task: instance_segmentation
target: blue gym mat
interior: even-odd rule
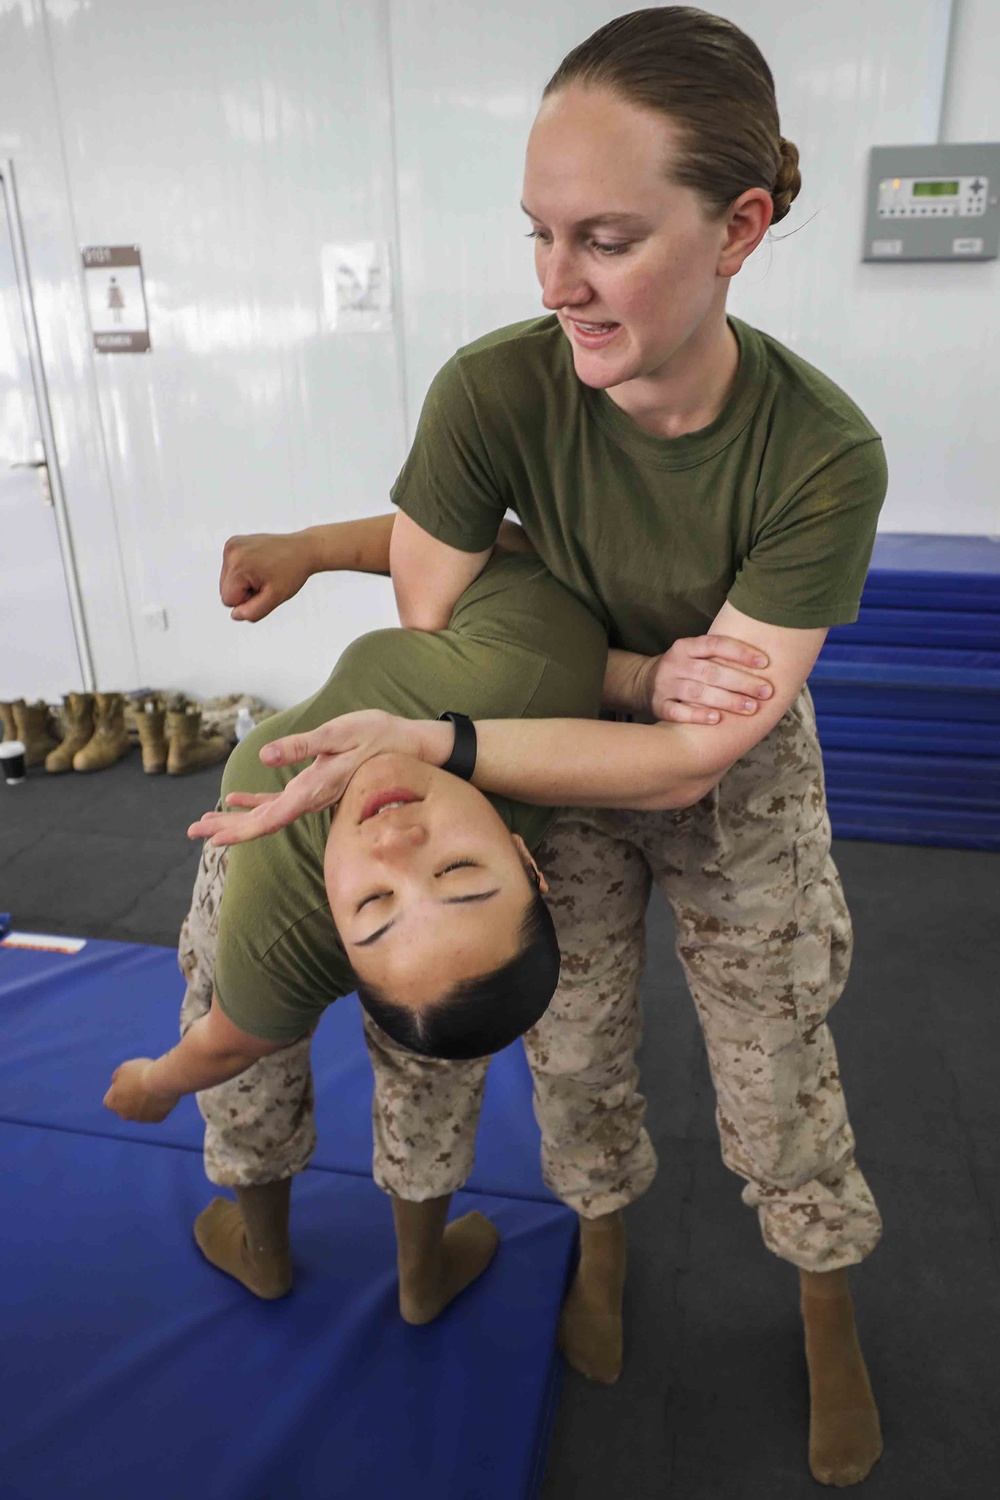
[[[871,566],[864,590],[863,605],[904,609],[995,613],[1000,611],[1000,539],[994,537],[908,534],[882,534],[876,538]]]
[[[828,786],[827,803],[835,836],[842,839],[951,848],[964,848],[1000,852],[1000,814],[978,809],[974,811],[936,807],[932,808],[915,807],[908,802],[881,802],[871,797],[855,797]]]
[[[835,837],[1000,850],[1000,538],[885,534],[877,538],[857,624],[833,628],[810,678],[824,754],[828,803]]]
[[[176,1044],[183,983],[173,949],[92,940],[77,956],[0,948],[0,1120],[178,1146],[201,1152],[204,1126],[193,1098],[186,1098],[160,1126],[145,1126],[122,1121],[100,1104],[116,1064],[129,1057],[158,1055]],[[371,1105],[372,1075],[355,997],[334,1002],[322,1020],[312,1045],[319,1144],[313,1168],[370,1177],[372,1148]],[[470,1191],[554,1203],[540,1176],[538,1131],[532,1109],[532,1084],[520,1041],[496,1057],[489,1070]]]
[[[502,1137],[495,1153],[517,1194],[456,1194],[454,1214],[478,1207],[501,1229],[501,1247],[490,1269],[431,1326],[412,1330],[398,1317],[390,1205],[370,1181],[370,1080],[357,1017],[329,1029],[338,1054],[316,1068],[321,1129],[346,1167],[309,1171],[295,1183],[292,1224],[297,1280],[290,1297],[265,1305],[202,1260],[191,1239],[191,1223],[213,1191],[201,1172],[196,1111],[177,1129],[125,1125],[98,1103],[112,1064],[143,1046],[151,1053],[175,1039],[179,981],[170,950],[89,941],[77,956],[0,949],[0,1136],[6,1166],[0,1190],[0,1316],[4,1328],[0,1389],[0,1496],[7,1500],[173,1500],[187,1494],[219,1500],[376,1500],[404,1493],[412,1500],[517,1500],[539,1494],[560,1372],[554,1332],[573,1252],[576,1219],[563,1205],[534,1198],[537,1183],[520,1181],[510,1158],[524,1152],[533,1127],[522,1130],[530,1093],[523,1056],[509,1048],[490,1071],[517,1077],[512,1089],[494,1089],[488,1134]]]

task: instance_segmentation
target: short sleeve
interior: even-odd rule
[[[727,598],[740,611],[765,623],[796,628],[811,628],[855,622],[875,538],[878,516],[886,494],[888,470],[880,438],[860,443],[820,467],[785,500],[774,507],[761,524]]]
[[[476,412],[456,355],[436,376],[426,397],[411,450],[391,492],[391,500],[420,527],[439,540],[462,551],[477,552],[491,548],[507,508],[491,464]]]
[[[292,1043],[311,1031],[335,995],[311,1001],[304,998],[301,988],[276,966],[253,955],[246,947],[235,942],[222,942],[218,953],[214,984],[216,997],[221,1008],[230,1021],[247,1034],[264,1041]]]

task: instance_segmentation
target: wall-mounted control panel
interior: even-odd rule
[[[871,149],[863,260],[867,261],[982,260],[997,258],[1000,251],[1000,143],[948,144],[924,146],[875,147]]]

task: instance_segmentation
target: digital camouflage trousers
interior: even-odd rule
[[[882,1230],[878,1210],[858,1165],[827,1014],[845,986],[851,951],[850,921],[831,851],[820,755],[810,697],[805,691],[770,735],[730,770],[707,798],[681,812],[564,811],[536,851],[563,954],[559,988],[544,1018],[524,1037],[542,1140],[542,1173],[551,1190],[584,1217],[598,1217],[636,1200],[655,1176],[656,1157],[646,1129],[636,1056],[642,1025],[639,997],[647,901],[655,882],[673,909],[679,954],[702,1028],[717,1099],[716,1116],[724,1162],[745,1181],[742,1200],[757,1211],[764,1241],[774,1253],[807,1270],[833,1270],[859,1262],[876,1246]],[[460,1189],[470,1172],[487,1063],[429,1060],[396,1045],[365,1015],[365,1034],[375,1074],[373,1176],[382,1189],[416,1202]],[[206,1171],[214,1183],[258,1184],[304,1170],[316,1145],[308,1037],[198,1098],[206,1123]],[[182,1030],[209,1007],[225,854],[206,845],[179,951],[187,983]]]

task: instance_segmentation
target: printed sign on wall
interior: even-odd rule
[[[359,241],[349,244],[324,244],[321,248],[321,267],[323,280],[325,324],[328,329],[349,332],[380,332],[392,327],[392,308],[388,245],[383,241]]]
[[[139,246],[90,246],[82,250],[87,299],[95,350],[102,352],[147,352],[151,349]]]

